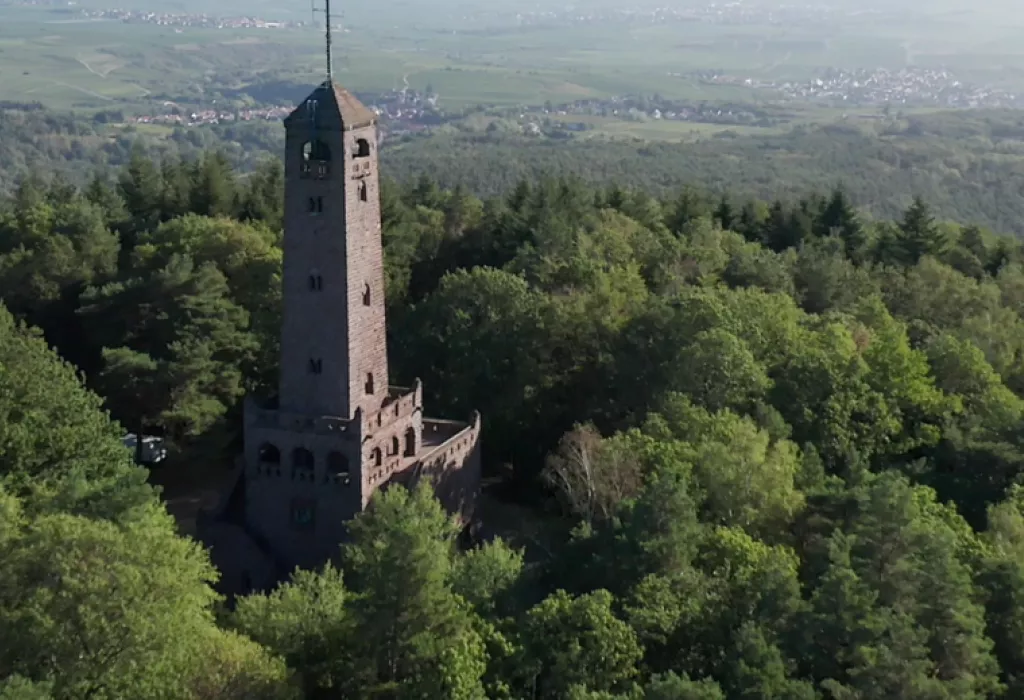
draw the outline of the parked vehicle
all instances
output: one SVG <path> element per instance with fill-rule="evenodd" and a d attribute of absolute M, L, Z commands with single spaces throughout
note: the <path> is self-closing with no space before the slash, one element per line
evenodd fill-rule
<path fill-rule="evenodd" d="M 144 436 L 141 452 L 141 456 L 136 457 L 136 461 L 145 466 L 154 466 L 164 461 L 167 456 L 167 449 L 163 438 L 154 436 Z M 123 444 L 128 448 L 132 450 L 134 455 L 138 455 L 137 446 L 137 435 L 133 433 L 129 433 L 123 437 Z"/>

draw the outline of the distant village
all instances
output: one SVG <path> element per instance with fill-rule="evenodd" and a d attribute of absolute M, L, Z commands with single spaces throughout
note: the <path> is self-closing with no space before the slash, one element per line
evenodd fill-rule
<path fill-rule="evenodd" d="M 281 105 L 244 108 L 219 108 L 212 105 L 208 108 L 196 109 L 185 108 L 172 102 L 164 102 L 165 112 L 149 115 L 125 116 L 124 124 L 159 124 L 188 127 L 250 121 L 277 121 L 282 119 L 294 109 L 294 105 Z M 409 130 L 418 130 L 431 125 L 443 123 L 445 119 L 438 108 L 438 95 L 431 93 L 419 93 L 410 89 L 391 91 L 374 96 L 359 95 L 380 117 L 397 127 L 404 125 Z"/>
<path fill-rule="evenodd" d="M 787 121 L 792 116 L 778 108 L 732 103 L 712 105 L 669 100 L 658 96 L 634 96 L 584 100 L 558 105 L 507 107 L 482 107 L 466 112 L 449 113 L 441 109 L 439 96 L 431 90 L 423 93 L 410 89 L 358 96 L 381 118 L 382 136 L 389 139 L 417 133 L 442 124 L 452 124 L 464 129 L 463 119 L 475 112 L 498 120 L 522 134 L 565 138 L 594 128 L 593 123 L 576 117 L 597 117 L 627 121 L 671 120 L 718 124 L 769 127 Z M 164 102 L 165 112 L 149 115 L 118 117 L 125 124 L 158 124 L 183 127 L 192 127 L 253 121 L 281 121 L 294 107 L 290 105 L 282 105 L 241 108 L 218 108 L 188 109 L 171 102 Z"/>
<path fill-rule="evenodd" d="M 93 19 L 112 20 L 132 24 L 152 24 L 171 27 L 178 27 L 224 29 L 269 29 L 292 28 L 305 26 L 303 22 L 268 21 L 257 17 L 221 17 L 204 14 L 187 14 L 119 9 L 103 9 L 99 10 L 81 9 L 81 16 Z"/>
<path fill-rule="evenodd" d="M 870 10 L 851 11 L 814 3 L 771 6 L 760 4 L 746 4 L 733 0 L 728 2 L 713 2 L 697 7 L 669 7 L 641 8 L 621 7 L 605 9 L 584 9 L 578 6 L 564 9 L 542 10 L 515 14 L 519 24 L 529 26 L 550 26 L 592 24 L 611 22 L 628 22 L 650 24 L 665 24 L 679 22 L 703 22 L 728 25 L 761 24 L 780 26 L 810 25 L 837 20 L 854 15 L 869 15 Z"/>
<path fill-rule="evenodd" d="M 273 21 L 253 16 L 223 17 L 205 14 L 164 12 L 115 8 L 111 9 L 94 9 L 80 7 L 78 0 L 0 0 L 0 6 L 42 7 L 59 8 L 65 12 L 73 12 L 84 18 L 98 20 L 118 21 L 128 24 L 153 24 L 162 26 L 182 28 L 233 29 L 270 29 L 293 28 L 306 26 L 305 22 Z"/>
<path fill-rule="evenodd" d="M 772 81 L 732 75 L 703 74 L 698 76 L 705 83 L 735 85 L 778 92 L 786 99 L 829 103 L 839 106 L 881 106 L 885 105 L 922 107 L 931 106 L 954 108 L 991 108 L 1024 106 L 1022 96 L 995 87 L 971 85 L 960 80 L 949 70 L 912 68 L 889 70 L 883 68 L 852 70 L 833 69 L 826 71 L 819 77 L 804 82 L 792 81 Z"/>
<path fill-rule="evenodd" d="M 526 105 L 515 108 L 482 106 L 467 113 L 452 113 L 442 110 L 440 96 L 431 89 L 421 92 L 408 88 L 359 97 L 381 117 L 382 132 L 390 138 L 416 133 L 448 122 L 458 125 L 472 111 L 496 117 L 526 135 L 568 136 L 594 128 L 592 117 L 635 122 L 658 120 L 770 128 L 793 120 L 792 105 L 800 102 L 825 101 L 848 107 L 904 107 L 937 106 L 962 108 L 1022 106 L 1021 100 L 1013 93 L 964 85 L 947 71 L 912 70 L 888 71 L 880 69 L 872 71 L 831 71 L 811 81 L 774 83 L 727 75 L 701 74 L 690 76 L 707 83 L 734 84 L 774 92 L 782 98 L 769 102 L 706 102 L 669 99 L 656 94 L 579 100 L 564 104 Z M 281 121 L 294 107 L 290 104 L 243 107 L 187 107 L 164 101 L 161 113 L 122 117 L 126 124 L 158 124 L 187 127 L 254 121 Z"/>
<path fill-rule="evenodd" d="M 624 96 L 605 99 L 587 99 L 556 106 L 548 104 L 541 108 L 527 109 L 524 118 L 529 114 L 542 115 L 546 118 L 561 121 L 574 115 L 621 119 L 627 121 L 665 120 L 720 124 L 748 125 L 768 127 L 785 120 L 789 115 L 777 108 L 757 106 L 743 103 L 709 103 L 667 99 L 656 94 L 652 96 Z"/>

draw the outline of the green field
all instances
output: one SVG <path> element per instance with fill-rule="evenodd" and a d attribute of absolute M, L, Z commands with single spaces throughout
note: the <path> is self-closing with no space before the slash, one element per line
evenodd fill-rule
<path fill-rule="evenodd" d="M 696 70 L 766 80 L 805 79 L 826 68 L 948 66 L 975 81 L 1024 87 L 1024 48 L 1016 18 L 1001 22 L 941 14 L 900 23 L 871 20 L 801 26 L 684 22 L 659 24 L 600 22 L 555 27 L 517 26 L 507 16 L 516 7 L 494 6 L 477 17 L 449 2 L 429 19 L 421 7 L 392 2 L 377 6 L 371 21 L 368 7 L 348 6 L 341 17 L 347 29 L 337 36 L 336 69 L 340 80 L 356 91 L 378 92 L 407 85 L 417 89 L 434 88 L 446 110 L 481 104 L 506 105 L 555 103 L 641 93 L 678 99 L 756 101 L 774 97 L 741 85 L 709 85 L 690 76 Z M 308 85 L 324 74 L 321 35 L 312 29 L 220 30 L 81 20 L 69 10 L 0 6 L 0 94 L 5 101 L 38 101 L 56 109 L 151 111 L 167 100 L 204 105 L 267 86 Z M 245 14 L 306 19 L 310 8 L 302 4 L 284 7 L 261 2 L 245 6 Z M 198 9 L 203 4 L 184 1 L 161 7 L 165 12 Z M 658 132 L 661 126 L 643 126 L 639 131 Z M 89 7 L 103 7 L 97 0 L 88 0 Z"/>

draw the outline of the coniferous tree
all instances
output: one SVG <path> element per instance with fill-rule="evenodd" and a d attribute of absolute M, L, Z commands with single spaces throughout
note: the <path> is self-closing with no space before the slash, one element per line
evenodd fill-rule
<path fill-rule="evenodd" d="M 131 224 L 128 237 L 125 242 L 131 249 L 136 235 L 155 226 L 162 219 L 163 193 L 163 182 L 160 172 L 151 160 L 144 155 L 140 148 L 135 148 L 132 153 L 130 162 L 122 169 L 118 182 L 119 192 L 131 217 Z"/>
<path fill-rule="evenodd" d="M 483 641 L 474 622 L 474 614 L 468 603 L 452 590 L 450 581 L 455 529 L 426 483 L 409 492 L 402 488 L 388 489 L 376 497 L 373 509 L 358 516 L 350 525 L 352 542 L 343 549 L 354 595 L 351 615 L 358 638 L 347 648 L 351 697 L 375 697 L 381 692 L 400 697 L 447 697 L 456 700 L 474 700 L 482 695 L 481 681 L 486 665 Z"/>
<path fill-rule="evenodd" d="M 732 203 L 727 195 L 723 195 L 720 199 L 713 216 L 723 230 L 732 230 L 733 226 L 737 223 L 737 220 Z"/>
<path fill-rule="evenodd" d="M 938 227 L 926 203 L 919 197 L 915 197 L 913 203 L 906 211 L 900 224 L 900 233 L 899 246 L 903 261 L 909 265 L 913 265 L 925 255 L 940 256 L 947 251 L 950 242 L 944 233 Z"/>
<path fill-rule="evenodd" d="M 234 211 L 236 199 L 234 177 L 226 158 L 220 151 L 206 155 L 192 166 L 191 171 L 189 199 L 189 209 L 193 213 L 209 216 L 230 216 Z"/>
<path fill-rule="evenodd" d="M 821 237 L 832 235 L 837 235 L 843 240 L 848 254 L 856 259 L 863 250 L 867 242 L 865 232 L 856 212 L 848 200 L 845 190 L 841 187 L 837 187 L 833 191 L 820 213 L 816 223 L 817 235 Z"/>
<path fill-rule="evenodd" d="M 711 208 L 706 196 L 695 188 L 688 186 L 682 189 L 678 196 L 669 207 L 665 223 L 669 230 L 676 235 L 680 235 L 686 225 L 692 221 L 702 217 L 709 216 Z"/>
<path fill-rule="evenodd" d="M 276 231 L 281 229 L 283 225 L 284 187 L 284 172 L 281 163 L 270 159 L 260 164 L 256 169 L 244 182 L 238 194 L 238 210 L 240 219 L 264 222 L 270 229 Z M 386 226 L 390 222 L 387 215 L 386 199 L 385 192 L 393 191 L 382 181 L 381 196 L 382 217 Z"/>
<path fill-rule="evenodd" d="M 775 200 L 769 208 L 767 217 L 762 227 L 761 240 L 766 246 L 775 251 L 779 252 L 790 247 L 787 228 L 787 213 L 781 200 Z"/>
<path fill-rule="evenodd" d="M 188 163 L 172 159 L 166 159 L 161 164 L 162 192 L 161 209 L 161 220 L 170 220 L 189 213 L 192 205 L 191 196 L 192 185 L 190 167 Z"/>

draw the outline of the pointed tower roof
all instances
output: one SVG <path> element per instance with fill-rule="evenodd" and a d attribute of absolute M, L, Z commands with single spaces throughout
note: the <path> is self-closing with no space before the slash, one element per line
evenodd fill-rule
<path fill-rule="evenodd" d="M 328 80 L 316 88 L 285 120 L 286 127 L 293 122 L 308 123 L 313 116 L 317 124 L 329 128 L 337 128 L 348 130 L 368 126 L 376 122 L 377 115 L 363 104 L 347 90 L 332 80 Z M 310 103 L 316 102 L 315 115 L 311 114 Z"/>

